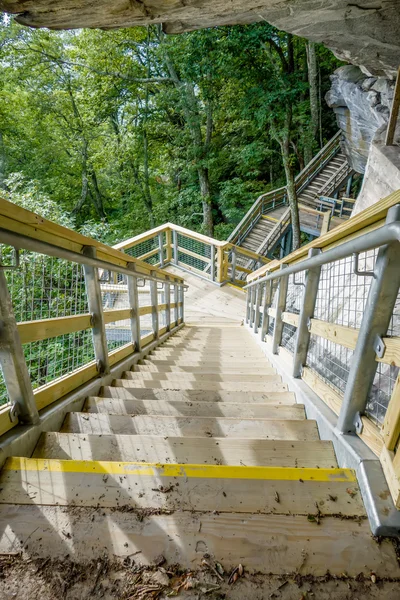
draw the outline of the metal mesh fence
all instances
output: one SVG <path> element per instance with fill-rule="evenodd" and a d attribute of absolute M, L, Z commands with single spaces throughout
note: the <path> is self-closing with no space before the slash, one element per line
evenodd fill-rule
<path fill-rule="evenodd" d="M 160 262 L 159 249 L 159 238 L 158 233 L 156 236 L 139 243 L 128 249 L 124 252 L 135 258 L 137 258 L 152 265 L 156 265 Z M 164 232 L 160 235 L 162 235 L 162 239 L 163 247 L 166 243 L 166 236 Z M 163 249 L 164 255 L 164 259 L 166 259 L 166 248 Z M 147 254 L 154 251 L 154 253 L 150 256 L 146 257 L 146 253 Z"/>
<path fill-rule="evenodd" d="M 340 345 L 315 335 L 311 335 L 306 364 L 318 374 L 325 383 L 340 393 L 344 393 L 349 373 L 353 351 L 346 348 Z"/>
<path fill-rule="evenodd" d="M 299 314 L 300 312 L 304 294 L 306 273 L 303 271 L 294 275 L 293 274 L 288 277 L 288 289 L 286 301 L 286 305 L 285 310 L 292 313 Z"/>
<path fill-rule="evenodd" d="M 283 324 L 282 337 L 281 346 L 285 348 L 294 355 L 295 347 L 295 342 L 296 338 L 297 328 L 290 324 L 284 323 Z"/>
<path fill-rule="evenodd" d="M 372 277 L 354 275 L 354 266 L 352 256 L 345 259 L 322 266 L 314 316 L 318 319 L 345 326 L 356 328 L 360 327 L 371 283 Z M 359 255 L 359 269 L 363 271 L 373 271 L 377 253 L 376 249 Z"/>
<path fill-rule="evenodd" d="M 8 396 L 6 388 L 3 374 L 1 366 L 0 367 L 0 407 L 8 402 Z"/>
<path fill-rule="evenodd" d="M 398 367 L 382 363 L 378 363 L 378 367 L 376 373 L 366 409 L 366 414 L 373 422 L 379 426 L 382 425 L 388 406 L 399 371 Z"/>
<path fill-rule="evenodd" d="M 24 345 L 24 352 L 33 388 L 37 388 L 69 373 L 95 359 L 91 330 L 81 331 L 62 335 L 49 339 L 29 343 Z"/>
<path fill-rule="evenodd" d="M 205 276 L 210 274 L 209 261 L 211 257 L 211 245 L 188 237 L 180 233 L 177 234 L 178 250 L 178 261 L 181 265 L 193 268 L 203 272 Z M 194 254 L 198 255 L 198 257 L 189 254 L 183 251 L 186 250 Z M 204 257 L 204 261 L 203 259 L 199 257 Z"/>
<path fill-rule="evenodd" d="M 5 271 L 6 278 L 17 322 L 75 315 L 88 312 L 88 307 L 83 269 L 81 265 L 61 259 L 46 256 L 29 251 L 20 251 L 20 267 L 16 270 Z M 6 264 L 10 264 L 11 247 L 1 246 L 0 261 Z"/>

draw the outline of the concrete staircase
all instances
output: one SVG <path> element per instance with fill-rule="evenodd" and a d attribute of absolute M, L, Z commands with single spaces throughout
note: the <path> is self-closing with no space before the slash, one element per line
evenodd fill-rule
<path fill-rule="evenodd" d="M 75 560 L 92 560 L 105 554 L 127 557 L 140 553 L 140 562 L 151 563 L 157 555 L 191 569 L 200 566 L 204 555 L 210 555 L 230 569 L 242 562 L 247 570 L 278 573 L 300 572 L 318 575 L 346 572 L 353 575 L 373 570 L 389 576 L 396 563 L 390 547 L 377 545 L 372 539 L 354 472 L 338 468 L 332 443 L 320 440 L 316 421 L 306 419 L 305 412 L 247 330 L 239 326 L 210 325 L 186 327 L 108 387 L 104 387 L 101 396 L 87 398 L 82 412 L 68 412 L 60 431 L 43 432 L 31 458 L 10 457 L 2 470 L 0 492 L 2 537 L 0 552 L 34 549 L 38 557 L 72 555 Z"/>

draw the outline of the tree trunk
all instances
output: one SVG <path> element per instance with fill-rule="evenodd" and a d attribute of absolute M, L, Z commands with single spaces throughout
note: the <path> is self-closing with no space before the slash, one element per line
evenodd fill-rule
<path fill-rule="evenodd" d="M 6 155 L 4 141 L 2 132 L 0 130 L 0 189 L 7 190 L 7 187 L 5 183 L 6 175 Z"/>
<path fill-rule="evenodd" d="M 75 213 L 79 213 L 86 201 L 88 193 L 88 177 L 87 168 L 88 148 L 88 144 L 85 138 L 82 141 L 82 155 L 81 186 L 81 198 L 71 212 Z"/>
<path fill-rule="evenodd" d="M 281 146 L 283 163 L 286 177 L 288 201 L 291 211 L 291 218 L 293 235 L 292 250 L 297 250 L 300 246 L 300 224 L 297 197 L 295 186 L 294 174 L 290 162 L 289 144 L 283 141 Z"/>
<path fill-rule="evenodd" d="M 106 214 L 104 209 L 103 198 L 99 188 L 96 173 L 94 169 L 92 169 L 91 174 L 91 178 L 93 189 L 92 200 L 96 211 L 100 219 L 106 219 Z"/>
<path fill-rule="evenodd" d="M 309 41 L 306 46 L 307 56 L 308 76 L 309 86 L 310 106 L 311 120 L 310 127 L 313 141 L 318 141 L 319 119 L 319 109 L 318 86 L 318 70 L 315 43 Z"/>
<path fill-rule="evenodd" d="M 168 53 L 164 47 L 164 58 L 169 74 L 175 85 L 182 95 L 182 103 L 186 124 L 189 130 L 192 141 L 193 153 L 197 162 L 204 158 L 207 154 L 212 132 L 212 116 L 210 103 L 206 108 L 207 112 L 207 129 L 206 140 L 204 143 L 201 128 L 199 103 L 195 94 L 194 86 L 192 82 L 182 82 L 179 77 Z M 212 237 L 214 229 L 212 209 L 212 200 L 210 188 L 208 169 L 198 164 L 197 170 L 202 201 L 203 215 L 203 223 L 205 234 Z"/>

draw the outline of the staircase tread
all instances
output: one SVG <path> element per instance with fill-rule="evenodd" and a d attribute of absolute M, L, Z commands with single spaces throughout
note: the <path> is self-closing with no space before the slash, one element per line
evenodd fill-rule
<path fill-rule="evenodd" d="M 269 439 L 318 440 L 319 438 L 316 422 L 309 420 L 275 420 L 260 418 L 255 419 L 218 417 L 214 418 L 204 417 L 179 417 L 140 415 L 134 417 L 123 415 L 112 415 L 100 413 L 68 413 L 61 428 L 61 432 L 101 433 L 106 434 L 116 433 L 133 435 L 138 434 L 152 435 L 202 437 L 237 437 Z"/>
<path fill-rule="evenodd" d="M 189 381 L 177 382 L 165 380 L 155 380 L 157 381 L 145 380 L 117 379 L 112 382 L 114 386 L 127 388 L 132 387 L 154 389 L 192 390 L 203 391 L 233 391 L 256 392 L 283 391 L 287 391 L 287 385 L 281 382 L 281 379 L 279 375 L 270 377 L 277 379 L 266 382 L 210 382 L 203 379 L 200 381 Z"/>
<path fill-rule="evenodd" d="M 49 432 L 42 434 L 33 455 L 34 458 L 104 460 L 152 462 L 166 463 L 213 464 L 261 466 L 304 467 L 335 468 L 337 463 L 332 441 L 306 441 L 229 438 L 171 437 L 165 440 L 163 436 L 147 435 L 137 435 L 133 438 L 125 435 L 108 435 L 73 433 Z"/>
<path fill-rule="evenodd" d="M 295 403 L 295 394 L 286 390 L 275 392 L 240 392 L 219 390 L 210 391 L 188 390 L 167 390 L 154 388 L 150 389 L 146 388 L 125 387 L 104 386 L 101 391 L 103 397 L 110 397 L 128 399 L 152 400 L 154 399 L 170 401 L 171 400 L 222 402 L 247 402 L 252 403 L 259 402 L 264 403 L 266 402 L 275 404 L 282 403 Z"/>
<path fill-rule="evenodd" d="M 117 414 L 161 416 L 214 417 L 282 419 L 305 419 L 304 406 L 299 404 L 289 405 L 262 404 L 258 403 L 252 404 L 235 403 L 196 402 L 178 401 L 140 400 L 125 401 L 120 399 L 97 397 L 89 397 L 86 401 L 83 411 L 87 413 L 96 413 Z"/>

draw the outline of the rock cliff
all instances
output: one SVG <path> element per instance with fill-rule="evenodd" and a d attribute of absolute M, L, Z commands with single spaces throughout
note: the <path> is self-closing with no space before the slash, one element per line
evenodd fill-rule
<path fill-rule="evenodd" d="M 55 29 L 65 29 L 89 27 L 114 28 L 155 23 L 163 23 L 167 33 L 179 33 L 190 30 L 218 25 L 247 23 L 265 20 L 278 28 L 326 45 L 338 56 L 346 61 L 360 65 L 371 75 L 392 75 L 397 68 L 400 54 L 400 19 L 399 0 L 228 0 L 135 0 L 96 0 L 68 0 L 0 0 L 0 9 L 16 15 L 19 22 L 32 27 L 47 27 Z"/>

